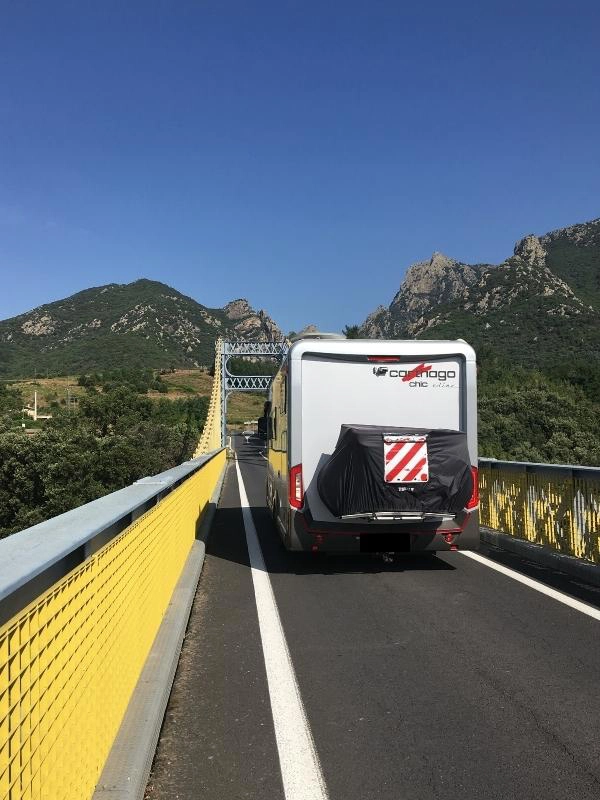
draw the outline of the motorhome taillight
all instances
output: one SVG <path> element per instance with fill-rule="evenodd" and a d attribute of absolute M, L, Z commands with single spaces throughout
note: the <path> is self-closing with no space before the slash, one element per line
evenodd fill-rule
<path fill-rule="evenodd" d="M 471 510 L 477 507 L 479 503 L 479 493 L 478 472 L 478 468 L 472 466 L 471 469 L 473 484 L 472 494 L 470 498 L 465 507 L 467 510 Z"/>
<path fill-rule="evenodd" d="M 303 504 L 303 498 L 302 465 L 300 464 L 290 468 L 289 477 L 289 502 L 291 507 L 297 509 L 301 509 Z"/>
<path fill-rule="evenodd" d="M 378 363 L 398 363 L 400 360 L 399 356 L 368 356 L 367 359 L 369 362 Z"/>

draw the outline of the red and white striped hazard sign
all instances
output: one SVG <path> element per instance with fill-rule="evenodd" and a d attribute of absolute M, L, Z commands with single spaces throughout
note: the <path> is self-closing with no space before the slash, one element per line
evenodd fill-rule
<path fill-rule="evenodd" d="M 428 468 L 427 441 L 425 435 L 390 435 L 384 437 L 384 474 L 386 483 L 419 483 L 428 481 L 429 477 Z"/>

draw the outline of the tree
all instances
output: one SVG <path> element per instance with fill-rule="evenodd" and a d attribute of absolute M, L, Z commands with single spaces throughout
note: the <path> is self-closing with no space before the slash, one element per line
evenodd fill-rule
<path fill-rule="evenodd" d="M 21 410 L 22 405 L 22 398 L 20 393 L 9 385 L 0 382 L 0 414 L 10 413 Z"/>
<path fill-rule="evenodd" d="M 30 437 L 10 429 L 10 415 L 0 414 L 0 536 L 25 528 L 128 485 L 144 476 L 159 473 L 191 458 L 206 419 L 209 400 L 205 397 L 153 401 L 124 385 L 104 393 L 90 393 L 80 399 L 79 410 L 69 413 L 57 406 L 43 430 Z M 6 401 L 7 408 L 21 405 L 20 394 L 13 392 Z M 0 388 L 0 398 L 7 394 Z"/>
<path fill-rule="evenodd" d="M 356 339 L 360 338 L 361 334 L 361 330 L 359 325 L 346 325 L 342 331 L 344 335 L 345 335 L 347 339 Z"/>
<path fill-rule="evenodd" d="M 83 421 L 92 426 L 97 436 L 105 436 L 111 433 L 121 432 L 131 428 L 139 421 L 149 419 L 152 413 L 152 401 L 145 397 L 141 397 L 130 389 L 121 387 L 102 394 L 90 395 L 81 398 L 80 407 L 80 414 Z"/>

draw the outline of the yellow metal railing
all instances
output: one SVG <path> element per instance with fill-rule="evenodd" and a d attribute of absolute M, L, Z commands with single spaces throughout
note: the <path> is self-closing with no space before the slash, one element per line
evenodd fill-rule
<path fill-rule="evenodd" d="M 196 528 L 225 464 L 225 451 L 221 451 L 135 522 L 0 628 L 0 800 L 79 800 L 91 797 L 147 656 L 195 538 Z"/>
<path fill-rule="evenodd" d="M 480 460 L 480 520 L 482 524 L 511 535 L 551 547 L 560 552 L 600 564 L 600 469 L 490 461 Z"/>
<path fill-rule="evenodd" d="M 215 355 L 214 378 L 207 417 L 203 431 L 194 454 L 195 457 L 205 454 L 221 447 L 222 425 L 222 380 L 221 371 L 222 339 L 218 339 L 215 348 Z"/>

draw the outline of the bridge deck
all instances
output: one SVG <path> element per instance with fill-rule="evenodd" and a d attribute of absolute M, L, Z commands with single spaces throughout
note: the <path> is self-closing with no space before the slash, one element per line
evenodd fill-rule
<path fill-rule="evenodd" d="M 256 446 L 237 442 L 241 472 L 329 797 L 333 800 L 382 800 L 448 798 L 597 798 L 600 793 L 600 622 L 458 553 L 386 563 L 373 557 L 338 558 L 284 553 L 264 504 L 264 461 Z M 235 466 L 230 464 L 208 548 L 208 553 L 148 789 L 147 799 L 285 798 Z M 485 550 L 481 553 L 600 608 L 600 592 L 502 552 Z"/>

